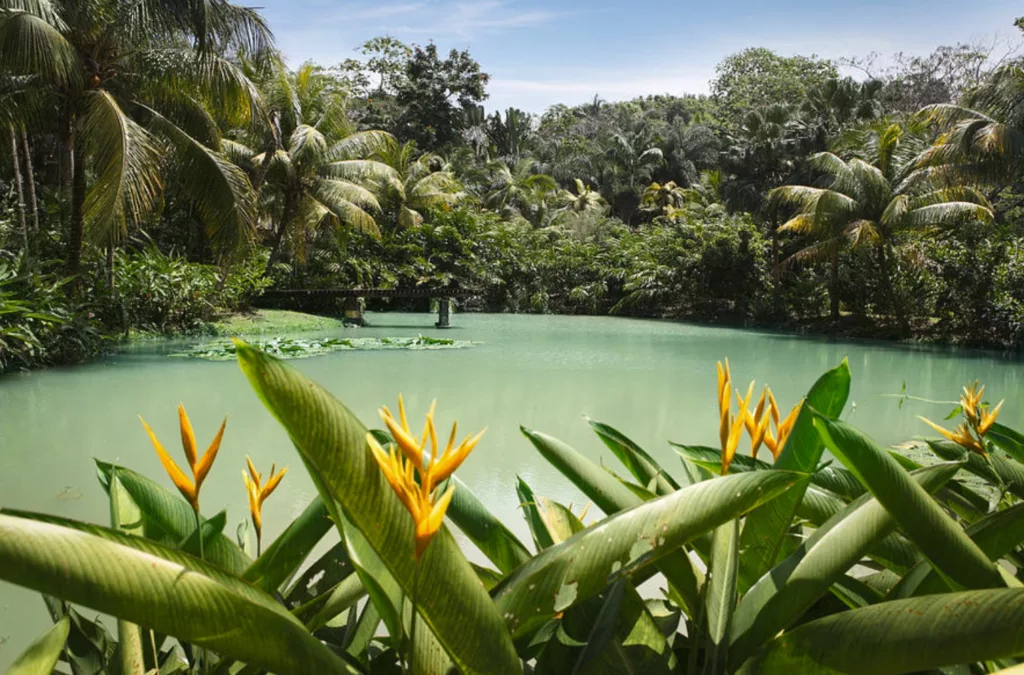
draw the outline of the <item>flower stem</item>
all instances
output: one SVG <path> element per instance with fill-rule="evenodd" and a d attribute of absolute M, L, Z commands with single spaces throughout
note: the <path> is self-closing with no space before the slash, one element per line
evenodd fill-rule
<path fill-rule="evenodd" d="M 258 559 L 261 555 L 261 533 L 257 532 L 256 536 L 257 544 L 256 550 L 257 550 L 257 557 Z"/>
<path fill-rule="evenodd" d="M 415 566 L 413 588 L 411 597 L 412 607 L 412 612 L 409 643 L 407 657 L 407 671 L 408 675 L 412 675 L 415 656 L 415 638 L 418 612 L 417 605 L 418 585 L 420 573 L 420 561 L 417 559 Z"/>
<path fill-rule="evenodd" d="M 200 559 L 204 559 L 204 550 L 202 528 L 199 511 L 195 508 L 194 512 L 196 523 L 196 533 L 198 538 L 199 554 Z"/>

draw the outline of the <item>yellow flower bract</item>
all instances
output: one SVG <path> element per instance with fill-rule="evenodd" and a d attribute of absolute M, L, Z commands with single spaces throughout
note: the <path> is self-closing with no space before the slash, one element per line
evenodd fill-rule
<path fill-rule="evenodd" d="M 248 472 L 243 469 L 242 474 L 247 489 L 250 514 L 258 539 L 261 535 L 262 525 L 262 504 L 271 495 L 288 471 L 288 467 L 276 472 L 276 464 L 273 464 L 266 484 L 262 485 L 262 474 L 257 472 L 251 459 L 246 455 Z"/>
<path fill-rule="evenodd" d="M 1006 399 L 1001 400 L 996 406 L 989 408 L 982 406 L 982 396 L 986 387 L 977 381 L 963 387 L 960 399 L 960 406 L 965 420 L 952 431 L 946 429 L 925 417 L 918 417 L 923 421 L 937 431 L 944 437 L 966 449 L 984 455 L 988 455 L 983 439 L 995 422 Z"/>
<path fill-rule="evenodd" d="M 169 455 L 145 420 L 140 416 L 140 420 L 154 447 L 163 466 L 178 489 L 198 514 L 199 511 L 199 495 L 202 484 L 209 472 L 218 453 L 226 426 L 226 416 L 213 440 L 201 458 L 197 456 L 196 442 L 192 426 L 183 405 L 179 404 L 178 408 L 180 432 L 184 451 L 192 476 L 191 480 Z"/>
<path fill-rule="evenodd" d="M 753 411 L 749 409 L 754 389 L 754 382 L 750 383 L 745 397 L 736 389 L 735 396 L 738 406 L 738 413 L 734 416 L 731 407 L 731 375 L 728 359 L 717 363 L 719 422 L 719 433 L 722 452 L 722 474 L 726 475 L 734 458 L 745 428 L 751 440 L 751 456 L 756 459 L 757 453 L 762 444 L 768 447 L 774 459 L 778 459 L 792 430 L 803 403 L 803 399 L 795 405 L 786 418 L 782 420 L 780 409 L 769 387 L 765 386 Z M 776 429 L 773 434 L 772 423 Z"/>
<path fill-rule="evenodd" d="M 437 486 L 453 474 L 478 443 L 484 432 L 466 438 L 456 447 L 457 423 L 453 425 L 449 438 L 443 452 L 439 452 L 438 438 L 434 424 L 435 403 L 430 406 L 424 430 L 418 442 L 410 430 L 402 397 L 399 395 L 399 419 L 395 418 L 387 407 L 382 407 L 379 412 L 395 442 L 385 449 L 371 433 L 367 433 L 367 443 L 384 476 L 412 517 L 415 525 L 415 557 L 419 559 L 440 527 L 454 491 L 453 485 L 438 497 Z M 429 442 L 430 448 L 429 457 L 426 450 Z"/>

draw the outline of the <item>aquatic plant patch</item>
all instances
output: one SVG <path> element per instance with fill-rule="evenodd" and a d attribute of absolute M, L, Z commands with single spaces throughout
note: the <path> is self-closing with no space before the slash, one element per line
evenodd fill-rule
<path fill-rule="evenodd" d="M 424 336 L 420 335 L 415 337 L 351 338 L 292 338 L 280 337 L 252 342 L 261 350 L 278 358 L 287 359 L 306 358 L 338 351 L 361 350 L 425 350 L 458 349 L 472 346 L 474 342 Z M 236 347 L 231 341 L 223 340 L 199 345 L 170 355 L 177 358 L 196 358 L 214 361 L 227 361 L 236 359 Z"/>

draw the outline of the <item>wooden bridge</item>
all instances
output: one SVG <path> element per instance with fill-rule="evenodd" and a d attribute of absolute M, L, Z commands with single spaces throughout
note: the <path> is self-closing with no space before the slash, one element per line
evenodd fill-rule
<path fill-rule="evenodd" d="M 270 299 L 279 298 L 284 299 L 345 298 L 344 319 L 346 324 L 365 326 L 360 299 L 365 298 L 423 298 L 438 299 L 438 320 L 434 326 L 438 328 L 449 328 L 450 302 L 452 298 L 463 298 L 475 296 L 474 292 L 461 289 L 447 289 L 425 288 L 401 289 L 358 288 L 354 289 L 271 289 L 264 292 L 263 297 Z"/>

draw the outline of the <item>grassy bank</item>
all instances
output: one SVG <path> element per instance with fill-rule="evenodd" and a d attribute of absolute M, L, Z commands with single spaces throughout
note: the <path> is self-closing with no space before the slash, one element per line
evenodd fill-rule
<path fill-rule="evenodd" d="M 261 309 L 250 312 L 229 315 L 212 324 L 212 333 L 219 336 L 258 335 L 327 330 L 339 330 L 344 327 L 341 319 L 287 310 Z"/>

